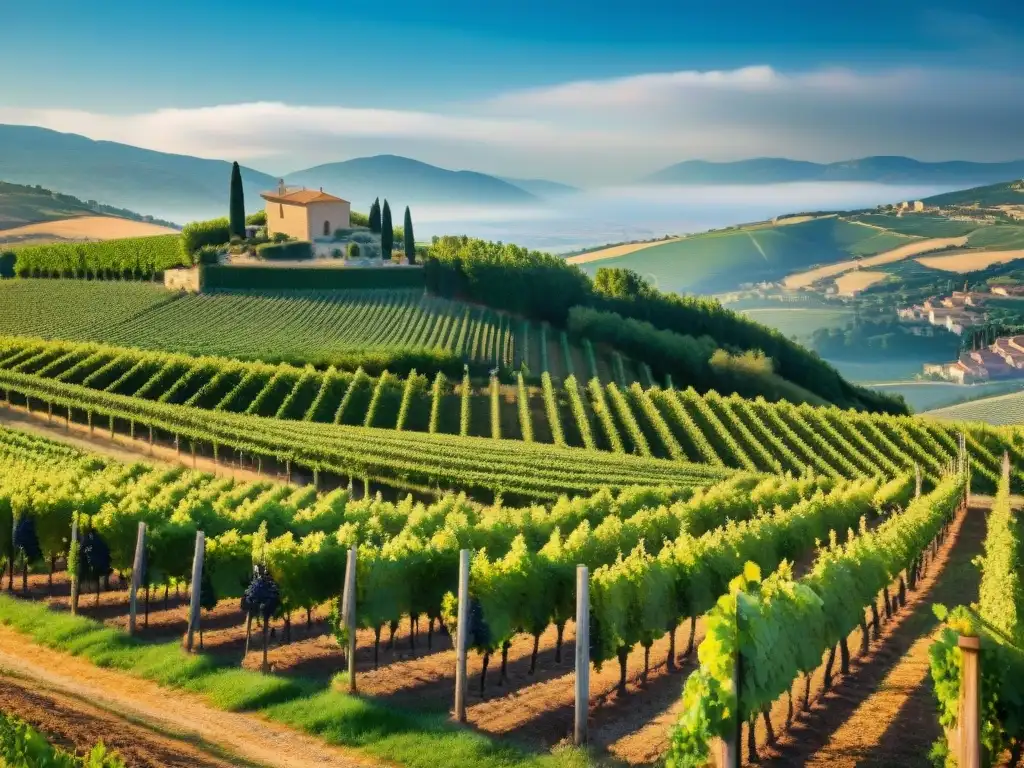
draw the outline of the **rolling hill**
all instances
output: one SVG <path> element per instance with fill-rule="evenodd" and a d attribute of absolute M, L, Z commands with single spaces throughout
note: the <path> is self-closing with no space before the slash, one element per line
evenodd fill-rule
<path fill-rule="evenodd" d="M 695 293 L 712 293 L 731 289 L 742 283 L 778 280 L 790 273 L 814 265 L 845 260 L 855 256 L 872 255 L 906 244 L 905 237 L 828 216 L 783 226 L 767 226 L 722 230 L 658 244 L 621 256 L 579 264 L 589 274 L 594 274 L 599 267 L 618 267 L 631 269 L 651 279 L 661 290 Z"/>
<path fill-rule="evenodd" d="M 1018 169 L 1017 181 L 1010 181 L 946 193 L 927 198 L 925 202 L 930 205 L 949 206 L 961 205 L 965 206 L 976 205 L 988 206 L 1009 205 L 1024 205 L 1024 184 L 1019 180 L 1024 174 L 1024 169 Z"/>
<path fill-rule="evenodd" d="M 146 211 L 165 219 L 181 222 L 223 214 L 226 210 L 230 168 L 229 162 L 152 151 L 114 142 L 96 141 L 78 135 L 61 133 L 37 127 L 0 125 L 0 177 L 10 182 L 35 185 L 56 189 L 84 200 L 97 200 L 113 206 Z M 276 181 L 275 177 L 244 167 L 241 171 L 248 201 L 258 200 L 258 191 L 271 188 Z"/>
<path fill-rule="evenodd" d="M 394 208 L 407 204 L 440 203 L 507 205 L 518 205 L 538 202 L 538 198 L 520 187 L 492 176 L 470 171 L 451 171 L 408 158 L 391 155 L 381 155 L 322 165 L 285 175 L 286 183 L 314 188 L 324 187 L 355 203 L 358 210 L 368 209 L 370 202 L 377 197 L 390 199 Z"/>
<path fill-rule="evenodd" d="M 733 162 L 686 161 L 665 168 L 643 179 L 647 183 L 672 184 L 764 184 L 821 181 L 873 182 L 899 184 L 988 184 L 1024 177 L 1024 160 L 995 163 L 981 163 L 958 161 L 930 163 L 899 156 L 877 156 L 825 164 L 779 158 L 758 158 Z"/>
<path fill-rule="evenodd" d="M 20 185 L 38 185 L 74 196 L 91 208 L 96 200 L 122 209 L 140 210 L 170 221 L 182 222 L 219 216 L 226 212 L 230 162 L 172 154 L 30 126 L 0 125 L 0 179 Z M 325 188 L 355 204 L 355 209 L 365 211 L 374 197 L 389 198 L 395 208 L 414 203 L 493 205 L 539 204 L 541 198 L 571 193 L 574 188 L 543 180 L 508 181 L 474 171 L 451 171 L 407 158 L 384 155 L 321 165 L 286 175 L 288 184 Z M 259 192 L 275 188 L 278 177 L 250 168 L 241 168 L 248 210 L 261 207 Z"/>
<path fill-rule="evenodd" d="M 983 422 L 994 425 L 1017 424 L 1024 422 L 1024 392 L 1014 392 L 1014 393 L 979 399 L 943 408 L 927 411 L 922 415 L 943 421 L 966 421 Z"/>
<path fill-rule="evenodd" d="M 171 222 L 94 201 L 83 201 L 74 196 L 52 191 L 43 187 L 17 184 L 0 181 L 0 230 L 9 230 L 26 226 L 74 218 L 104 216 L 174 227 Z"/>

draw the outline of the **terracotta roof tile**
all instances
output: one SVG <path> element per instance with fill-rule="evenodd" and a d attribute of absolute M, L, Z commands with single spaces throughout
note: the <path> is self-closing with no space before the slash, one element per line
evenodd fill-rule
<path fill-rule="evenodd" d="M 276 192 L 264 192 L 260 194 L 262 198 L 269 201 L 301 205 L 320 202 L 350 202 L 318 190 L 296 190 L 298 191 L 287 192 L 283 195 Z"/>

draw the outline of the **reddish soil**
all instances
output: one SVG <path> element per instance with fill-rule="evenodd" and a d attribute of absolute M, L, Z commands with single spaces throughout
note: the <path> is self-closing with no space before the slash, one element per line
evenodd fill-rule
<path fill-rule="evenodd" d="M 12 672 L 18 680 L 30 681 L 32 692 L 42 688 L 114 713 L 123 720 L 148 724 L 151 728 L 186 736 L 194 744 L 206 745 L 206 752 L 215 749 L 225 756 L 226 764 L 252 764 L 297 768 L 314 765 L 354 768 L 376 764 L 340 748 L 329 746 L 314 738 L 251 714 L 226 712 L 215 709 L 197 695 L 166 689 L 155 683 L 97 666 L 86 660 L 41 647 L 12 629 L 0 626 L 0 668 L 5 671 L 3 691 L 9 691 L 8 677 Z M 195 762 L 188 765 L 223 765 L 216 762 Z M 92 739 L 96 734 L 90 731 L 81 737 Z M 20 703 L 15 707 L 19 713 L 23 711 Z"/>
<path fill-rule="evenodd" d="M 850 674 L 838 674 L 831 690 L 823 694 L 823 667 L 812 675 L 810 712 L 797 712 L 792 729 L 785 734 L 787 703 L 784 696 L 772 709 L 772 721 L 779 739 L 775 747 L 765 746 L 764 720 L 758 720 L 759 763 L 782 766 L 929 766 L 928 752 L 940 733 L 929 671 L 928 649 L 939 625 L 931 610 L 935 603 L 954 605 L 977 599 L 978 571 L 970 562 L 980 552 L 985 534 L 985 501 L 980 501 L 956 520 L 949 536 L 927 568 L 927 574 L 907 596 L 906 605 L 882 625 L 879 639 L 871 641 L 867 655 L 860 656 L 861 632 L 857 629 L 848 639 L 851 655 Z M 798 710 L 804 682 L 798 680 L 792 687 Z"/>
<path fill-rule="evenodd" d="M 87 754 L 99 740 L 120 755 L 129 768 L 225 768 L 241 764 L 235 756 L 229 761 L 194 736 L 178 735 L 160 731 L 69 695 L 49 689 L 36 683 L 0 673 L 3 684 L 0 688 L 0 711 L 17 715 L 45 735 L 52 744 L 80 755 Z"/>

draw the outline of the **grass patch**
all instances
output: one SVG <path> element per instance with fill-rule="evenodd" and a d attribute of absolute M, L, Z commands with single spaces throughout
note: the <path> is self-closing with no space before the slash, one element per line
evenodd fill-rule
<path fill-rule="evenodd" d="M 579 265 L 591 275 L 600 267 L 620 267 L 632 269 L 655 280 L 661 291 L 715 292 L 731 290 L 741 283 L 780 279 L 788 274 L 817 265 L 847 260 L 854 256 L 872 255 L 906 244 L 907 238 L 844 221 L 834 217 L 826 217 L 794 224 L 747 230 L 743 229 L 725 230 L 690 236 L 678 241 L 659 244 L 626 255 Z"/>
<path fill-rule="evenodd" d="M 557 749 L 549 754 L 535 754 L 451 723 L 446 713 L 407 712 L 368 699 L 344 694 L 307 679 L 279 678 L 228 666 L 207 655 L 185 653 L 178 642 L 147 643 L 88 618 L 54 611 L 39 603 L 29 603 L 0 594 L 0 623 L 27 635 L 37 644 L 87 659 L 98 666 L 115 669 L 171 687 L 199 694 L 214 707 L 225 710 L 254 712 L 319 737 L 332 744 L 356 748 L 370 756 L 417 768 L 472 765 L 481 768 L 584 768 L 595 764 L 585 751 L 574 749 Z"/>
<path fill-rule="evenodd" d="M 1009 250 L 1024 249 L 1024 225 L 995 225 L 981 229 L 971 234 L 968 239 L 968 244 L 972 247 L 983 248 L 991 250 Z M 1020 196 L 1024 203 L 1024 195 Z"/>
<path fill-rule="evenodd" d="M 966 235 L 984 226 L 974 222 L 957 221 L 938 216 L 911 213 L 900 216 L 885 214 L 862 214 L 851 219 L 902 234 L 933 238 L 956 237 Z"/>

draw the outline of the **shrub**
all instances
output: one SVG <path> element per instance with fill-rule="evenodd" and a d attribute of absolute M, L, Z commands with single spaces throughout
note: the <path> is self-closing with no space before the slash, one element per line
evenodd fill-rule
<path fill-rule="evenodd" d="M 219 246 L 228 243 L 231 237 L 229 229 L 229 220 L 225 217 L 211 220 L 191 222 L 184 227 L 180 236 L 182 250 L 185 255 L 192 257 L 203 245 L 210 245 Z"/>
<path fill-rule="evenodd" d="M 193 255 L 193 259 L 196 264 L 210 265 L 219 263 L 219 258 L 223 250 L 221 247 L 210 245 L 204 245 L 199 248 L 197 252 Z"/>
<path fill-rule="evenodd" d="M 380 244 L 380 236 L 368 230 L 354 231 L 350 238 L 354 242 L 369 244 Z"/>
<path fill-rule="evenodd" d="M 15 266 L 16 256 L 13 251 L 4 251 L 0 253 L 0 278 L 9 278 L 14 276 L 15 272 Z"/>
<path fill-rule="evenodd" d="M 270 260 L 294 260 L 311 259 L 313 254 L 311 243 L 307 241 L 290 241 L 292 242 L 268 243 L 258 245 L 256 251 L 259 258 Z"/>
<path fill-rule="evenodd" d="M 282 232 L 275 232 L 270 240 L 274 243 L 282 243 L 287 242 L 292 239 L 286 234 Z"/>
<path fill-rule="evenodd" d="M 359 258 L 360 254 L 360 248 L 358 243 L 354 242 L 349 245 L 348 250 L 348 258 L 352 259 Z"/>
<path fill-rule="evenodd" d="M 331 257 L 335 259 L 339 259 L 343 257 L 344 254 L 340 248 L 335 248 L 331 250 Z"/>

